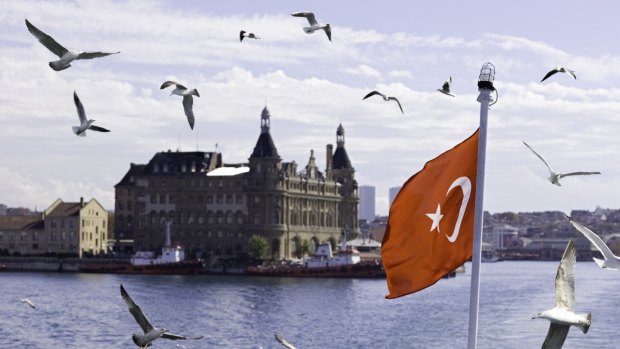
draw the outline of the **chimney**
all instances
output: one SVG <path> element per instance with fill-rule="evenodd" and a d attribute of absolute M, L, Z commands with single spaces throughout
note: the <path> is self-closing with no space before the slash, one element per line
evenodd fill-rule
<path fill-rule="evenodd" d="M 80 207 L 83 208 L 84 206 L 84 204 L 83 197 L 80 197 Z"/>
<path fill-rule="evenodd" d="M 326 176 L 328 179 L 331 174 L 332 169 L 333 165 L 333 145 L 331 144 L 327 144 L 326 147 Z"/>

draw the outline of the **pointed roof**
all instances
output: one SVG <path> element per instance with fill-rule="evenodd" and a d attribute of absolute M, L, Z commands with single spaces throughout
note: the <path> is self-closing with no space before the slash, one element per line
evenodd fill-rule
<path fill-rule="evenodd" d="M 270 134 L 270 114 L 266 106 L 265 106 L 261 114 L 261 133 L 258 139 L 255 147 L 251 156 L 255 158 L 279 158 L 276 147 Z"/>
<path fill-rule="evenodd" d="M 344 129 L 341 123 L 337 129 L 337 147 L 333 155 L 332 160 L 332 169 L 351 169 L 352 167 L 349 157 L 344 146 Z"/>

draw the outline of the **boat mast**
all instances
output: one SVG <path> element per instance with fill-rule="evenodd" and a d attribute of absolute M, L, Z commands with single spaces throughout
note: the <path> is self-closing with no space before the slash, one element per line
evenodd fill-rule
<path fill-rule="evenodd" d="M 172 219 L 169 219 L 165 221 L 165 240 L 164 247 L 168 247 L 171 246 L 171 229 Z"/>

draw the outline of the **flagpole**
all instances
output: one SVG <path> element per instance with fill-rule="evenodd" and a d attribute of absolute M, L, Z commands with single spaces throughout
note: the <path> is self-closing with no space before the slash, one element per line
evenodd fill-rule
<path fill-rule="evenodd" d="M 480 271 L 483 223 L 483 204 L 486 150 L 488 112 L 490 103 L 492 101 L 491 92 L 495 90 L 493 84 L 495 72 L 495 68 L 491 63 L 487 62 L 483 66 L 480 73 L 478 84 L 480 94 L 477 99 L 480 104 L 480 118 L 476 186 L 475 201 L 474 234 L 470 296 L 469 319 L 468 349 L 475 349 L 477 345 L 479 302 Z"/>

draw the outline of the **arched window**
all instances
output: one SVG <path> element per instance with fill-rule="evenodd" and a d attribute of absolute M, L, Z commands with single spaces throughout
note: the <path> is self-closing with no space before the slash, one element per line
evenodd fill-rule
<path fill-rule="evenodd" d="M 232 224 L 234 221 L 234 215 L 232 211 L 228 211 L 226 215 L 226 223 L 228 224 Z"/>

